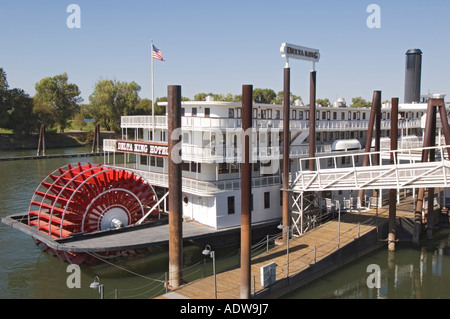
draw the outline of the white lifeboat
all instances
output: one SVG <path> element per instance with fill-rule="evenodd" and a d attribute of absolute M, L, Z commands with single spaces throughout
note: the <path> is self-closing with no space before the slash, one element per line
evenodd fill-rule
<path fill-rule="evenodd" d="M 359 141 L 356 139 L 338 139 L 340 140 L 336 140 L 333 142 L 331 147 L 332 151 L 341 151 L 354 150 L 361 149 L 361 145 Z"/>

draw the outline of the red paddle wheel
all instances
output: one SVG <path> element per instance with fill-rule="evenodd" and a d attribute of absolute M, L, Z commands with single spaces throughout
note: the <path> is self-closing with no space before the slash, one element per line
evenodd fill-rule
<path fill-rule="evenodd" d="M 78 163 L 76 164 L 69 164 L 56 170 L 45 178 L 40 184 L 36 190 L 30 204 L 28 214 L 28 225 L 36 227 L 40 231 L 44 232 L 56 239 L 68 237 L 78 233 L 91 233 L 136 224 L 144 215 L 147 211 L 158 202 L 153 188 L 143 178 L 123 169 L 88 163 Z M 62 252 L 58 255 L 66 260 L 71 259 L 67 252 Z M 158 214 L 158 210 L 154 210 L 148 219 Z"/>

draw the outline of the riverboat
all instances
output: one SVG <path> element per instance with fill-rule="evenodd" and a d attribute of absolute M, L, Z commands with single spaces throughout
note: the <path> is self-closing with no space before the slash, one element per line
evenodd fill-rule
<path fill-rule="evenodd" d="M 127 232 L 131 237 L 133 231 L 145 228 L 152 233 L 165 222 L 168 210 L 168 138 L 167 115 L 122 116 L 121 121 L 122 135 L 120 139 L 103 139 L 104 164 L 74 163 L 57 169 L 41 182 L 33 195 L 26 215 L 11 216 L 3 221 L 30 234 L 41 248 L 73 263 L 87 252 L 101 256 L 112 256 L 137 247 L 151 245 L 149 237 L 144 236 L 141 242 L 125 245 L 123 239 L 115 245 L 76 246 L 74 242 L 91 241 L 106 235 Z M 184 222 L 207 230 L 197 237 L 217 236 L 227 230 L 238 231 L 240 225 L 241 179 L 240 165 L 242 152 L 241 139 L 243 134 L 251 135 L 252 189 L 251 203 L 252 223 L 261 229 L 260 235 L 270 233 L 264 224 L 274 232 L 281 219 L 282 205 L 283 105 L 253 103 L 252 132 L 242 132 L 241 126 L 242 103 L 215 101 L 210 96 L 204 101 L 182 101 L 181 121 L 182 197 Z M 290 104 L 290 139 L 289 152 L 291 181 L 306 162 L 300 160 L 308 157 L 309 141 L 314 138 L 316 156 L 339 155 L 364 151 L 369 126 L 370 108 L 354 108 L 347 106 L 344 99 L 338 99 L 333 106 L 317 106 L 315 113 L 315 137 L 309 136 L 309 107 L 298 100 Z M 399 148 L 421 147 L 427 105 L 425 95 L 423 103 L 399 104 Z M 297 212 L 305 218 L 301 229 L 296 228 L 300 234 L 323 220 L 328 217 L 327 204 L 331 199 L 342 201 L 356 199 L 357 194 L 350 190 L 321 191 L 316 209 Z M 381 109 L 381 149 L 389 149 L 390 105 L 386 102 Z M 350 157 L 340 157 L 339 163 L 324 163 L 341 167 L 363 164 L 363 156 L 358 156 L 355 163 L 350 161 Z M 162 243 L 161 236 L 153 242 Z M 160 102 L 161 106 L 167 107 L 167 102 Z"/>

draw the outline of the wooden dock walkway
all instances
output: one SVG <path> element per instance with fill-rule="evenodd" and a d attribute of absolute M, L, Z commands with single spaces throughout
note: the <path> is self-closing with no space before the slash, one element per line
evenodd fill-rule
<path fill-rule="evenodd" d="M 384 226 L 387 231 L 388 217 L 388 207 L 378 208 L 363 213 L 349 212 L 342 215 L 339 224 L 337 220 L 330 221 L 304 234 L 289 241 L 289 267 L 287 268 L 286 244 L 280 245 L 265 253 L 252 258 L 251 269 L 252 278 L 251 293 L 253 298 L 274 298 L 279 297 L 323 275 L 344 265 L 369 252 L 386 244 L 385 240 L 387 236 L 377 231 Z M 177 289 L 159 297 L 159 299 L 214 299 L 214 279 L 212 275 L 186 284 Z M 231 270 L 216 274 L 216 281 L 217 299 L 240 299 L 240 267 Z M 262 287 L 261 282 L 260 268 L 272 262 L 276 262 L 276 282 L 268 288 Z M 411 201 L 398 205 L 396 218 L 413 219 L 413 207 Z"/>

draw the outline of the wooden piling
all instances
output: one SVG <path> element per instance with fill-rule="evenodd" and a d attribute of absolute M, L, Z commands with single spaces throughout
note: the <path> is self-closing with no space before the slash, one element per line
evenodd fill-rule
<path fill-rule="evenodd" d="M 252 85 L 243 85 L 242 90 L 242 150 L 241 173 L 241 247 L 240 245 L 241 260 L 240 264 L 241 270 L 241 299 L 249 299 L 251 295 L 251 202 L 251 190 L 252 172 L 250 159 L 252 128 L 252 93 L 253 89 Z"/>
<path fill-rule="evenodd" d="M 282 223 L 284 227 L 288 227 L 290 224 L 290 218 L 289 191 L 288 193 L 289 185 L 289 179 L 290 163 L 289 159 L 290 139 L 290 129 L 289 131 L 290 123 L 290 68 L 285 66 L 284 71 L 284 88 L 283 111 L 283 172 L 282 179 L 283 183 L 282 202 Z M 287 240 L 287 236 L 286 232 L 282 232 L 283 240 Z"/>
<path fill-rule="evenodd" d="M 182 222 L 182 177 L 181 144 L 181 86 L 172 85 L 168 87 L 168 159 L 169 199 L 169 283 L 172 288 L 178 288 L 182 283 L 183 253 Z"/>
<path fill-rule="evenodd" d="M 395 232 L 396 224 L 396 219 L 397 189 L 389 189 L 389 212 L 388 235 L 388 251 L 395 251 L 396 236 Z M 397 151 L 398 131 L 398 98 L 392 98 L 391 105 L 391 124 L 390 141 L 390 145 L 391 151 Z M 394 152 L 391 152 L 390 159 L 390 164 L 394 164 L 397 160 L 394 155 Z"/>

